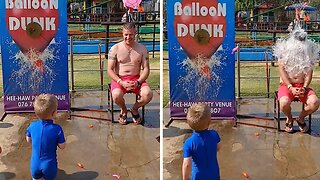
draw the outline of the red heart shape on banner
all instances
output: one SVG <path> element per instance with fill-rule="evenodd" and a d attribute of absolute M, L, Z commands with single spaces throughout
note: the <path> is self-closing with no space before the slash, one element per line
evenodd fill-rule
<path fill-rule="evenodd" d="M 6 22 L 8 30 L 12 38 L 17 45 L 23 53 L 27 53 L 31 48 L 38 52 L 42 52 L 49 44 L 55 35 L 58 29 L 58 9 L 52 8 L 42 9 L 41 7 L 37 9 L 20 9 L 14 8 L 10 9 L 6 9 Z M 27 32 L 27 25 L 34 22 L 42 27 L 38 34 L 34 36 L 35 35 L 30 35 L 30 32 Z M 38 19 L 35 22 L 34 19 Z M 36 29 L 32 29 L 31 32 Z"/>
<path fill-rule="evenodd" d="M 218 6 L 217 0 L 204 0 L 195 2 L 194 0 L 183 0 L 180 5 L 175 4 L 175 8 L 174 27 L 177 38 L 181 46 L 189 57 L 193 59 L 198 55 L 209 58 L 213 55 L 222 43 L 224 39 L 226 32 L 226 19 L 225 14 L 220 12 L 226 11 L 226 7 L 222 5 Z M 181 13 L 183 15 L 177 15 L 177 10 Z M 185 15 L 184 12 L 191 14 L 189 15 Z"/>

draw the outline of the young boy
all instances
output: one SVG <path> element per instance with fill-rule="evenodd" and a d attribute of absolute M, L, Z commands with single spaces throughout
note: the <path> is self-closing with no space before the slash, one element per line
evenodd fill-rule
<path fill-rule="evenodd" d="M 27 142 L 32 144 L 32 151 L 30 167 L 33 180 L 41 179 L 50 180 L 54 180 L 57 174 L 57 161 L 56 154 L 57 146 L 61 149 L 65 149 L 65 139 L 63 131 L 60 125 L 54 124 L 53 117 L 55 117 L 57 110 L 58 103 L 56 97 L 53 95 L 46 94 L 42 94 L 35 98 L 34 105 L 34 109 L 35 113 L 39 119 L 31 123 L 27 129 L 26 138 Z"/>
<path fill-rule="evenodd" d="M 220 138 L 218 134 L 215 130 L 208 130 L 209 125 L 211 121 L 211 116 L 210 109 L 207 105 L 203 103 L 199 103 L 191 106 L 188 110 L 187 117 L 187 121 L 190 127 L 194 130 L 192 135 L 185 142 L 183 148 L 183 157 L 184 155 L 182 170 L 183 180 L 190 180 L 188 179 L 197 180 L 219 180 L 220 178 L 219 168 L 217 158 L 217 152 L 221 147 Z"/>

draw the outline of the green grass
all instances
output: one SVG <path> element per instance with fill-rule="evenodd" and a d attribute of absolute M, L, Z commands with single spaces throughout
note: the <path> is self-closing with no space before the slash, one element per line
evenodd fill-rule
<path fill-rule="evenodd" d="M 99 68 L 100 66 L 99 60 L 99 56 L 96 55 L 92 56 L 79 56 L 79 55 L 74 57 L 74 68 L 76 72 L 74 74 L 74 82 L 75 90 L 80 89 L 100 89 L 101 87 L 101 81 Z M 159 55 L 157 54 L 154 59 L 150 54 L 150 67 L 151 69 L 150 74 L 147 80 L 148 84 L 153 88 L 157 88 L 160 84 L 160 72 Z M 107 69 L 107 61 L 103 59 L 104 63 L 103 70 L 103 84 L 105 88 L 108 83 L 110 83 L 110 78 L 108 77 L 106 69 Z M 71 81 L 69 81 L 69 84 L 71 84 Z M 88 71 L 88 70 L 92 70 L 93 71 Z"/>

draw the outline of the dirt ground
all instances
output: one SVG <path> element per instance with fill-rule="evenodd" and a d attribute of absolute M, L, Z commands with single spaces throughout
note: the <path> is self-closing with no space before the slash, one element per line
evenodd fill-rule
<path fill-rule="evenodd" d="M 320 157 L 318 154 L 320 146 L 320 116 L 319 112 L 315 112 L 312 116 L 312 129 L 311 134 L 305 134 L 298 132 L 291 134 L 283 132 L 278 132 L 275 128 L 275 123 L 273 119 L 273 99 L 259 98 L 261 99 L 243 99 L 239 101 L 237 111 L 239 117 L 237 126 L 234 126 L 236 121 L 224 120 L 213 120 L 209 129 L 216 129 L 221 138 L 222 147 L 218 154 L 218 159 L 220 170 L 221 180 L 239 180 L 243 179 L 260 180 L 316 180 L 320 179 Z M 182 147 L 185 140 L 191 135 L 192 131 L 185 120 L 175 120 L 168 128 L 163 128 L 163 165 L 164 169 L 163 180 L 178 180 L 182 179 L 181 170 L 183 158 L 182 157 L 183 152 Z M 296 118 L 301 109 L 301 104 L 293 104 L 293 114 Z M 164 109 L 164 125 L 168 123 L 169 119 L 169 108 Z M 281 120 L 281 127 L 284 128 L 284 122 Z M 296 122 L 293 129 L 298 130 Z M 247 173 L 248 178 L 244 177 L 243 173 Z"/>
<path fill-rule="evenodd" d="M 87 180 L 96 179 L 100 180 L 111 179 L 117 179 L 116 176 L 120 176 L 120 179 L 136 180 L 147 179 L 160 179 L 160 144 L 156 138 L 160 135 L 159 126 L 159 97 L 155 91 L 153 100 L 146 106 L 145 121 L 144 126 L 140 125 L 129 124 L 124 126 L 117 123 L 110 123 L 110 112 L 75 111 L 71 112 L 71 118 L 69 113 L 59 113 L 56 119 L 56 123 L 60 124 L 64 131 L 67 143 L 66 149 L 62 150 L 58 150 L 58 171 L 57 180 Z M 9 114 L 0 125 L 0 141 L 3 151 L 0 155 L 0 180 L 7 180 L 11 179 L 24 180 L 31 178 L 29 170 L 30 166 L 29 161 L 31 153 L 31 146 L 26 143 L 25 138 L 26 129 L 30 122 L 37 118 L 32 114 Z M 96 109 L 107 109 L 106 93 L 96 92 L 83 92 L 76 94 L 72 100 L 72 107 Z M 129 106 L 133 105 L 133 96 L 126 97 Z M 90 118 L 82 118 L 78 116 L 87 116 Z M 79 167 L 78 163 L 82 164 L 83 168 Z M 115 114 L 116 118 L 119 115 Z"/>

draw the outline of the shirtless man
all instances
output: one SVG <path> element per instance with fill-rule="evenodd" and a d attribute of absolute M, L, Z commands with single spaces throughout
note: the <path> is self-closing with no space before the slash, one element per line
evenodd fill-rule
<path fill-rule="evenodd" d="M 320 103 L 318 98 L 313 90 L 309 86 L 311 82 L 313 73 L 313 69 L 314 63 L 318 56 L 319 50 L 316 44 L 311 41 L 307 40 L 307 32 L 299 28 L 293 31 L 291 35 L 288 39 L 281 41 L 277 43 L 274 49 L 274 53 L 277 58 L 278 56 L 280 79 L 280 85 L 278 89 L 278 99 L 280 103 L 280 110 L 287 116 L 285 131 L 288 132 L 293 132 L 293 118 L 291 112 L 291 103 L 296 97 L 302 102 L 306 104 L 299 116 L 296 120 L 298 124 L 300 131 L 304 133 L 309 131 L 309 127 L 305 124 L 304 118 L 318 109 Z"/>
<path fill-rule="evenodd" d="M 136 29 L 134 23 L 126 23 L 123 26 L 122 34 L 123 32 L 123 41 L 120 42 L 111 47 L 108 57 L 108 68 L 107 66 L 108 74 L 112 80 L 111 85 L 111 89 L 112 97 L 115 103 L 120 107 L 121 111 L 118 120 L 120 124 L 127 124 L 127 108 L 125 104 L 124 95 L 128 92 L 132 92 L 141 96 L 140 100 L 135 103 L 130 111 L 132 115 L 133 121 L 136 124 L 141 124 L 141 119 L 138 110 L 140 107 L 150 102 L 153 96 L 152 92 L 145 80 L 148 78 L 150 72 L 149 63 L 149 57 L 147 49 L 142 44 L 135 42 Z"/>

